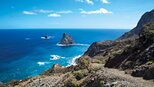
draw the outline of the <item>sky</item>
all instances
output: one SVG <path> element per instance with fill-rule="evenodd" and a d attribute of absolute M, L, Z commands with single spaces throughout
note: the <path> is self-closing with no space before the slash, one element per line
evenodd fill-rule
<path fill-rule="evenodd" d="M 86 29 L 90 28 L 107 29 L 131 29 L 136 26 L 136 25 L 140 18 L 145 12 L 150 11 L 154 8 L 154 0 L 0 0 L 0 29 L 33 29 L 47 28 L 51 29 L 56 28 L 81 28 Z"/>

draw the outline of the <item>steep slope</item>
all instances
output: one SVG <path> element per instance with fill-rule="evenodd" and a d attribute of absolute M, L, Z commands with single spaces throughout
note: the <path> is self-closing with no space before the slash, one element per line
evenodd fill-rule
<path fill-rule="evenodd" d="M 146 12 L 141 18 L 138 23 L 136 27 L 130 31 L 126 33 L 119 38 L 117 39 L 119 40 L 131 38 L 135 38 L 138 37 L 139 34 L 142 30 L 143 25 L 147 23 L 154 22 L 154 10 L 153 10 L 149 12 Z"/>
<path fill-rule="evenodd" d="M 105 67 L 112 68 L 116 68 L 120 69 L 125 70 L 134 76 L 141 76 L 145 78 L 146 79 L 154 79 L 154 63 L 153 65 L 154 59 L 154 23 L 148 23 L 143 26 L 141 30 L 142 30 L 139 35 L 139 37 L 138 39 L 130 40 L 112 41 L 98 42 L 93 43 L 87 51 L 88 52 L 85 52 L 84 56 L 88 56 L 92 59 L 97 59 L 101 61 L 105 64 Z"/>

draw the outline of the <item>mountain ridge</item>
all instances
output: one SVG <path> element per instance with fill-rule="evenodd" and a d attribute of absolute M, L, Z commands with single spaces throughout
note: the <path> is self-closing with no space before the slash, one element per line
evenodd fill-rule
<path fill-rule="evenodd" d="M 134 38 L 138 38 L 139 34 L 142 30 L 143 25 L 150 22 L 154 22 L 154 9 L 148 12 L 144 13 L 137 24 L 137 26 L 131 30 L 132 31 L 127 32 L 117 39 L 120 40 L 131 38 L 131 39 Z"/>

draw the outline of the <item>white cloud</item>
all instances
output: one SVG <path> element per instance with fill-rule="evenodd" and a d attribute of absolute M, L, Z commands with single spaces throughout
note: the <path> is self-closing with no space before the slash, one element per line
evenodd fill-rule
<path fill-rule="evenodd" d="M 107 0 L 101 0 L 102 3 L 107 4 L 110 2 Z"/>
<path fill-rule="evenodd" d="M 75 0 L 78 2 L 84 3 L 85 1 L 85 3 L 93 5 L 95 3 L 91 0 Z"/>
<path fill-rule="evenodd" d="M 42 13 L 50 13 L 54 11 L 50 10 L 47 10 L 42 9 L 38 10 L 35 10 L 35 12 Z"/>
<path fill-rule="evenodd" d="M 113 13 L 103 8 L 98 9 L 100 10 L 88 11 L 86 11 L 82 9 L 79 10 L 81 10 L 81 14 L 109 14 Z"/>
<path fill-rule="evenodd" d="M 35 15 L 37 13 L 30 11 L 23 11 L 23 14 L 30 15 Z"/>
<path fill-rule="evenodd" d="M 32 15 L 44 13 L 45 14 L 49 14 L 48 17 L 61 17 L 61 14 L 67 14 L 74 13 L 70 10 L 56 11 L 50 10 L 38 9 L 40 10 L 27 11 L 23 11 L 23 14 Z"/>
<path fill-rule="evenodd" d="M 70 10 L 66 10 L 68 11 L 62 11 L 56 12 L 60 14 L 65 14 L 74 13 Z"/>
<path fill-rule="evenodd" d="M 87 3 L 93 5 L 95 3 L 91 0 L 86 0 Z"/>
<path fill-rule="evenodd" d="M 48 17 L 61 17 L 61 15 L 56 13 L 51 13 L 53 14 L 49 14 Z"/>
<path fill-rule="evenodd" d="M 95 3 L 93 1 L 95 0 L 74 0 L 78 2 L 85 3 L 93 5 Z M 97 0 L 100 1 L 105 4 L 111 3 L 108 1 L 110 0 Z"/>
<path fill-rule="evenodd" d="M 84 2 L 84 0 L 75 0 L 78 2 Z"/>

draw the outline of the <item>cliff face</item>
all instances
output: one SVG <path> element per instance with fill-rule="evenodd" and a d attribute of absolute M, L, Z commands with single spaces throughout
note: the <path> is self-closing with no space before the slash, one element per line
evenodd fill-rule
<path fill-rule="evenodd" d="M 143 25 L 147 23 L 154 22 L 154 10 L 153 10 L 149 12 L 146 12 L 141 18 L 138 23 L 136 27 L 130 31 L 126 33 L 119 38 L 117 39 L 120 40 L 130 38 L 137 38 L 142 30 Z"/>
<path fill-rule="evenodd" d="M 86 51 L 84 55 L 89 55 L 87 56 L 93 57 L 100 53 L 103 53 L 105 50 L 104 49 L 114 46 L 116 44 L 112 41 L 106 41 L 102 42 L 95 42 L 89 47 L 88 51 Z"/>
<path fill-rule="evenodd" d="M 87 52 L 86 51 L 85 56 L 88 56 L 93 59 L 99 59 L 100 61 L 105 60 L 104 65 L 105 63 L 105 67 L 112 68 L 116 68 L 128 71 L 129 69 L 129 73 L 133 75 L 134 76 L 141 76 L 145 78 L 146 79 L 154 79 L 154 70 L 153 72 L 154 63 L 153 65 L 154 59 L 154 23 L 148 23 L 143 26 L 141 30 L 142 30 L 139 34 L 139 38 L 131 40 L 112 41 L 111 41 L 106 44 L 106 42 L 96 42 L 99 44 L 93 43 L 95 44 L 91 45 Z"/>
<path fill-rule="evenodd" d="M 121 36 L 118 40 L 112 41 L 97 42 L 93 43 L 85 53 L 84 56 L 88 56 L 92 59 L 97 59 L 101 61 L 105 64 L 105 67 L 111 68 L 115 68 L 125 70 L 127 74 L 128 73 L 134 76 L 139 76 L 144 78 L 145 79 L 154 79 L 154 57 L 154 10 L 150 11 L 152 12 L 148 12 L 144 14 L 138 23 L 138 24 L 134 29 L 127 33 Z"/>
<path fill-rule="evenodd" d="M 145 25 L 144 25 L 142 32 L 140 34 L 139 39 L 137 39 L 133 41 L 131 42 L 133 43 L 129 43 L 130 45 L 129 47 L 125 48 L 123 52 L 119 55 L 117 56 L 119 57 L 110 58 L 107 62 L 105 66 L 110 67 L 117 67 L 115 66 L 125 69 L 130 68 L 134 68 L 135 66 L 139 66 L 145 64 L 149 61 L 153 62 L 154 58 L 153 57 L 154 53 L 153 55 L 154 47 L 153 49 L 154 41 L 154 23 L 149 23 Z M 120 59 L 124 59 L 124 60 L 120 62 L 120 61 L 114 64 L 113 63 L 117 60 L 122 60 Z M 119 65 L 116 64 L 119 63 Z M 123 57 L 124 56 L 126 57 Z"/>

